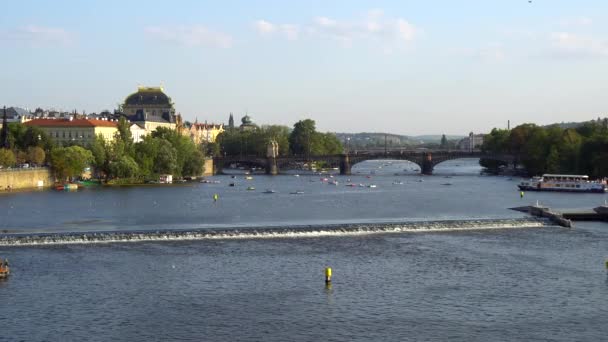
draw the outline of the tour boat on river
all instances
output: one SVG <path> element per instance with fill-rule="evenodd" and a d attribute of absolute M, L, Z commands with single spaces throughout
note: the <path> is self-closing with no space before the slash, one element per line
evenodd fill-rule
<path fill-rule="evenodd" d="M 607 189 L 605 181 L 601 181 L 589 180 L 588 175 L 575 175 L 553 174 L 545 174 L 541 177 L 535 177 L 529 180 L 522 181 L 518 186 L 521 191 L 552 191 L 575 192 L 587 192 L 604 193 Z"/>

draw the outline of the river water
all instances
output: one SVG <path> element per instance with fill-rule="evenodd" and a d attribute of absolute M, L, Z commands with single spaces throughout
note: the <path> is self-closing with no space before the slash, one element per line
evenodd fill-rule
<path fill-rule="evenodd" d="M 601 223 L 577 223 L 574 229 L 556 227 L 507 209 L 537 202 L 556 208 L 567 207 L 591 208 L 604 203 L 608 196 L 595 194 L 526 193 L 522 200 L 516 188 L 517 178 L 481 176 L 475 160 L 457 160 L 438 165 L 433 176 L 417 176 L 413 164 L 394 161 L 365 162 L 354 167 L 354 176 L 284 175 L 273 177 L 258 175 L 247 181 L 243 175 L 211 177 L 221 183 L 162 186 L 89 189 L 75 192 L 44 191 L 0 194 L 0 257 L 10 258 L 13 274 L 0 283 L 0 341 L 168 341 L 406 341 L 443 340 L 466 341 L 601 341 L 608 337 L 608 276 L 603 262 L 608 258 L 608 225 Z M 333 267 L 333 284 L 327 288 L 323 277 L 325 266 Z M 332 186 L 320 178 L 340 183 Z"/>

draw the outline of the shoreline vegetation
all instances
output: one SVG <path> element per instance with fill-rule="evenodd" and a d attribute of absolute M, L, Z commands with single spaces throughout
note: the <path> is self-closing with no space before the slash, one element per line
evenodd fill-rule
<path fill-rule="evenodd" d="M 203 176 L 205 158 L 216 156 L 254 155 L 265 156 L 269 143 L 278 142 L 279 155 L 300 154 L 316 155 L 321 154 L 337 154 L 343 151 L 342 145 L 334 133 L 321 133 L 316 131 L 315 121 L 310 119 L 298 121 L 291 130 L 288 126 L 271 125 L 259 127 L 250 124 L 247 129 L 230 127 L 218 136 L 215 142 L 194 143 L 190 136 L 179 129 L 160 127 L 143 137 L 142 141 L 135 143 L 130 130 L 130 123 L 125 117 L 121 117 L 117 124 L 117 131 L 112 139 L 105 139 L 100 134 L 90 143 L 83 145 L 76 142 L 57 144 L 40 128 L 35 126 L 27 127 L 20 123 L 7 123 L 8 131 L 6 142 L 2 145 L 11 148 L 0 148 L 0 167 L 4 168 L 37 166 L 48 166 L 56 180 L 55 184 L 60 186 L 82 180 L 92 179 L 111 186 L 125 186 L 142 185 L 158 182 L 161 175 L 171 175 L 175 181 Z"/>
<path fill-rule="evenodd" d="M 526 124 L 520 125 L 510 130 L 494 128 L 485 138 L 481 148 L 483 152 L 508 154 L 513 155 L 529 176 L 540 175 L 547 173 L 558 174 L 582 174 L 599 179 L 608 176 L 608 118 L 601 120 L 586 122 L 577 127 L 562 128 L 558 124 L 544 127 L 533 124 Z M 480 165 L 490 170 L 499 170 L 507 166 L 502 162 L 481 158 Z"/>

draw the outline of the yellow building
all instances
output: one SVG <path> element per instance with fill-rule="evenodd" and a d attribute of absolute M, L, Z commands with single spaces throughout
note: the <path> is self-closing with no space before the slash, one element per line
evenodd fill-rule
<path fill-rule="evenodd" d="M 101 135 L 107 141 L 113 140 L 116 132 L 118 132 L 117 127 L 117 122 L 113 121 L 88 119 L 35 119 L 30 121 L 25 122 L 24 125 L 28 127 L 39 127 L 55 142 L 59 144 L 75 143 L 81 145 L 87 145 L 93 142 L 96 136 Z"/>
<path fill-rule="evenodd" d="M 137 124 L 146 130 L 146 134 L 149 134 L 159 127 L 164 127 L 172 129 L 176 129 L 180 121 L 179 116 L 175 114 L 174 104 L 169 96 L 165 94 L 162 87 L 143 87 L 139 86 L 137 91 L 126 98 L 122 107 L 122 112 L 126 115 L 130 122 Z"/>
<path fill-rule="evenodd" d="M 182 134 L 189 136 L 196 145 L 207 142 L 211 143 L 215 142 L 218 135 L 224 132 L 224 128 L 223 124 L 206 124 L 208 123 L 201 124 L 196 122 L 189 127 L 183 127 Z"/>

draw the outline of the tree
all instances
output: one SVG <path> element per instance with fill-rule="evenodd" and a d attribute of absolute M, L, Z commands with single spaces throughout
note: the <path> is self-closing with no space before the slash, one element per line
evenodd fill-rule
<path fill-rule="evenodd" d="M 93 165 L 95 168 L 96 173 L 98 177 L 105 176 L 106 181 L 110 174 L 109 164 L 110 158 L 109 154 L 111 154 L 109 146 L 105 139 L 101 135 L 97 135 L 94 140 L 89 147 L 89 149 L 92 153 L 93 157 Z"/>
<path fill-rule="evenodd" d="M 204 169 L 204 156 L 202 152 L 197 150 L 192 153 L 185 161 L 182 172 L 182 176 L 199 176 L 203 173 Z"/>
<path fill-rule="evenodd" d="M 127 155 L 122 155 L 119 159 L 115 161 L 110 164 L 110 171 L 112 175 L 118 178 L 134 178 L 138 176 L 139 171 L 139 167 L 135 160 L 131 157 Z"/>
<path fill-rule="evenodd" d="M 158 174 L 173 174 L 177 171 L 178 165 L 178 160 L 177 153 L 176 149 L 172 146 L 170 142 L 164 139 L 158 139 L 158 153 L 155 159 L 154 171 Z"/>
<path fill-rule="evenodd" d="M 290 147 L 293 153 L 297 155 L 304 155 L 308 156 L 315 153 L 312 148 L 314 141 L 316 129 L 315 126 L 315 121 L 310 119 L 304 119 L 306 120 L 301 120 L 294 124 L 294 127 L 290 135 L 289 139 Z"/>
<path fill-rule="evenodd" d="M 28 148 L 28 158 L 29 162 L 34 164 L 37 165 L 41 165 L 45 162 L 46 155 L 44 151 L 41 147 L 35 146 Z"/>
<path fill-rule="evenodd" d="M 0 166 L 5 167 L 13 167 L 16 163 L 16 159 L 14 153 L 9 149 L 4 148 L 0 148 Z"/>
<path fill-rule="evenodd" d="M 560 156 L 558 151 L 557 146 L 551 146 L 550 151 L 547 157 L 546 166 L 546 171 L 549 173 L 559 173 L 560 171 Z"/>
<path fill-rule="evenodd" d="M 93 160 L 93 154 L 88 150 L 80 146 L 72 146 L 68 147 L 54 148 L 51 155 L 52 166 L 56 176 L 60 179 L 72 178 L 83 173 L 85 167 L 89 165 Z"/>
<path fill-rule="evenodd" d="M 117 127 L 118 130 L 116 134 L 116 138 L 123 143 L 124 149 L 124 153 L 128 154 L 128 155 L 132 156 L 134 152 L 133 147 L 133 139 L 132 134 L 130 130 L 130 124 L 123 115 L 121 116 L 118 122 Z"/>

